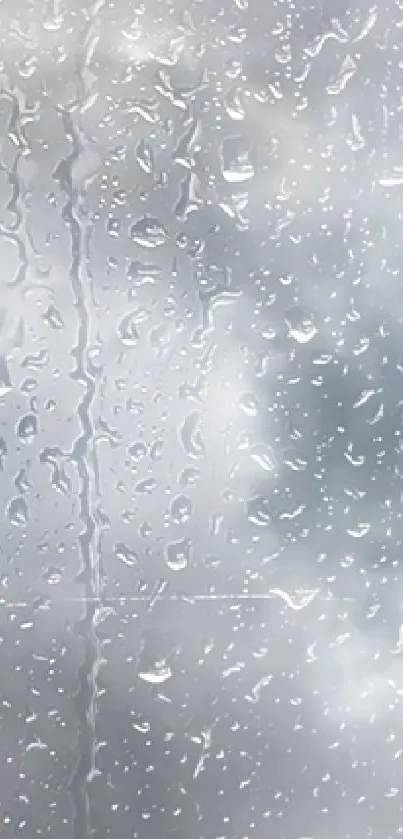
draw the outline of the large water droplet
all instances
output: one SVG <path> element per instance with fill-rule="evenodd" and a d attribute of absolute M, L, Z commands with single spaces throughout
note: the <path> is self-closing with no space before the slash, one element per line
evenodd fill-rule
<path fill-rule="evenodd" d="M 191 516 L 192 510 L 192 501 L 186 496 L 182 495 L 177 497 L 172 501 L 171 508 L 171 517 L 173 521 L 177 524 L 181 524 L 187 522 Z"/>
<path fill-rule="evenodd" d="M 144 457 L 146 456 L 147 452 L 147 448 L 144 442 L 138 441 L 129 446 L 128 452 L 131 458 L 136 461 L 140 461 Z"/>
<path fill-rule="evenodd" d="M 17 429 L 17 433 L 18 437 L 26 443 L 31 443 L 35 437 L 38 431 L 38 423 L 37 418 L 35 414 L 28 414 L 23 417 L 19 421 Z"/>
<path fill-rule="evenodd" d="M 244 393 L 240 398 L 239 403 L 241 410 L 248 416 L 253 417 L 257 414 L 259 406 L 258 401 L 254 394 L 250 393 Z"/>
<path fill-rule="evenodd" d="M 263 469 L 268 472 L 274 471 L 276 467 L 276 463 L 273 451 L 270 447 L 262 444 L 258 444 L 253 447 L 251 453 L 251 458 Z"/>
<path fill-rule="evenodd" d="M 186 569 L 191 558 L 192 550 L 192 543 L 190 539 L 184 537 L 184 539 L 174 542 L 168 544 L 165 549 L 165 557 L 167 566 L 173 571 L 180 571 Z"/>
<path fill-rule="evenodd" d="M 172 671 L 169 665 L 164 662 L 157 662 L 154 668 L 149 669 L 146 671 L 138 671 L 138 677 L 142 680 L 151 684 L 161 684 L 168 680 L 172 675 Z"/>
<path fill-rule="evenodd" d="M 139 337 L 136 322 L 135 313 L 129 311 L 120 321 L 118 325 L 118 334 L 122 344 L 128 347 L 136 347 Z"/>
<path fill-rule="evenodd" d="M 223 142 L 221 150 L 222 168 L 223 178 L 229 183 L 241 183 L 251 179 L 255 173 L 250 157 L 251 152 L 250 147 L 243 137 L 237 136 L 228 138 Z"/>
<path fill-rule="evenodd" d="M 21 526 L 27 523 L 29 519 L 28 509 L 26 501 L 24 497 L 19 496 L 12 499 L 9 503 L 7 507 L 7 515 L 11 523 L 15 526 Z"/>
<path fill-rule="evenodd" d="M 301 344 L 307 343 L 313 339 L 317 333 L 317 328 L 314 321 L 314 315 L 305 307 L 297 305 L 289 309 L 286 314 L 285 319 L 289 332 L 289 336 Z"/>
<path fill-rule="evenodd" d="M 138 560 L 138 555 L 132 550 L 123 543 L 121 542 L 114 546 L 115 553 L 118 559 L 124 564 L 129 567 L 133 567 L 137 564 Z"/>
<path fill-rule="evenodd" d="M 57 585 L 62 581 L 63 577 L 62 571 L 59 567 L 51 566 L 47 568 L 46 567 L 43 577 L 47 584 L 52 586 Z"/>
<path fill-rule="evenodd" d="M 154 248 L 162 246 L 166 243 L 168 236 L 166 229 L 158 219 L 148 216 L 144 216 L 131 227 L 131 236 L 134 242 L 139 245 L 146 248 Z"/>
<path fill-rule="evenodd" d="M 136 159 L 138 164 L 143 171 L 147 174 L 151 174 L 153 170 L 154 162 L 153 152 L 151 147 L 143 138 L 138 144 L 136 151 Z"/>
<path fill-rule="evenodd" d="M 269 503 L 267 499 L 261 496 L 250 499 L 247 503 L 247 519 L 253 524 L 259 526 L 268 526 L 272 518 L 269 507 Z"/>
<path fill-rule="evenodd" d="M 187 454 L 194 458 L 200 458 L 205 452 L 205 447 L 199 423 L 200 423 L 200 416 L 199 412 L 194 412 L 185 418 L 184 422 L 180 430 L 180 439 Z"/>

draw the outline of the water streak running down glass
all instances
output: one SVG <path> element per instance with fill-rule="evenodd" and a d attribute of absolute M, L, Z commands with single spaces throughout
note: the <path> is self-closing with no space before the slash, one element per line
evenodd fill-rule
<path fill-rule="evenodd" d="M 401 718 L 403 709 L 402 520 L 403 395 L 402 200 L 403 185 L 401 55 L 403 4 L 365 0 L 231 0 L 151 1 L 5 0 L 0 4 L 0 481 L 2 519 L 0 545 L 0 837 L 7 839 L 332 839 L 397 838 L 403 830 Z"/>

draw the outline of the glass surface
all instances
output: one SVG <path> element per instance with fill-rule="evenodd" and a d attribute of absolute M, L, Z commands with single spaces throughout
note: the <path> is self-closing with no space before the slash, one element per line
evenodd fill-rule
<path fill-rule="evenodd" d="M 5 0 L 0 4 L 0 446 L 2 523 L 0 545 L 0 837 L 63 839 L 394 839 L 403 832 L 402 768 L 403 620 L 401 612 L 403 367 L 401 299 L 403 161 L 401 88 L 403 3 L 264 0 L 113 2 Z"/>

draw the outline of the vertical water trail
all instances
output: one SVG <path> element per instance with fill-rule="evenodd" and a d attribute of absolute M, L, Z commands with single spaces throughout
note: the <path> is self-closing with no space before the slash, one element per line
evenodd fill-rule
<path fill-rule="evenodd" d="M 90 336 L 90 317 L 88 285 L 85 281 L 84 254 L 84 233 L 79 213 L 80 189 L 73 183 L 72 168 L 82 152 L 80 137 L 72 113 L 63 111 L 62 116 L 67 137 L 72 143 L 71 155 L 61 161 L 54 174 L 66 196 L 62 216 L 70 230 L 71 250 L 70 279 L 78 321 L 77 342 L 71 353 L 76 363 L 70 377 L 82 386 L 83 395 L 77 407 L 82 432 L 74 443 L 70 456 L 77 469 L 80 483 L 79 502 L 82 530 L 79 536 L 79 543 L 82 567 L 80 579 L 84 587 L 84 615 L 76 625 L 76 631 L 83 640 L 84 658 L 78 673 L 78 688 L 75 701 L 79 724 L 79 738 L 78 743 L 79 759 L 70 783 L 70 790 L 75 808 L 74 825 L 75 839 L 87 839 L 91 834 L 88 782 L 94 771 L 94 760 L 96 752 L 96 733 L 95 729 L 97 686 L 97 677 L 101 660 L 99 641 L 95 629 L 100 593 L 99 560 L 97 553 L 97 530 L 93 513 L 91 463 L 94 444 L 94 430 L 91 411 L 96 387 L 87 365 L 87 354 Z"/>

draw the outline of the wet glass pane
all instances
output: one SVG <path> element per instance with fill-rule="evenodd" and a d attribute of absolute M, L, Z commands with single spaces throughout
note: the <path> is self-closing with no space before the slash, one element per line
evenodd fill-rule
<path fill-rule="evenodd" d="M 358 839 L 402 834 L 402 666 L 401 563 L 402 351 L 401 347 L 402 95 L 400 87 L 403 3 L 261 0 L 116 2 L 4 0 L 0 5 L 0 477 L 2 518 L 0 548 L 0 836 L 11 839 L 45 836 L 60 839 Z"/>

